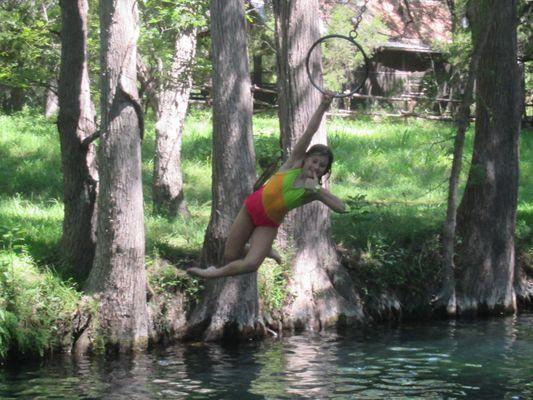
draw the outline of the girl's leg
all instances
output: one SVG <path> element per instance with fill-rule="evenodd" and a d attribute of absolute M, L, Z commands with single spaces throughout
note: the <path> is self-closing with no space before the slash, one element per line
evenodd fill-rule
<path fill-rule="evenodd" d="M 231 226 L 226 240 L 224 254 L 224 262 L 227 263 L 244 257 L 244 249 L 246 244 L 250 238 L 255 228 L 251 219 L 244 205 L 237 215 Z M 186 269 L 189 274 L 200 276 L 201 271 L 205 271 L 205 269 L 194 267 Z M 209 267 L 212 269 L 216 267 Z"/>
<path fill-rule="evenodd" d="M 245 246 L 252 234 L 255 228 L 251 219 L 244 205 L 243 206 L 234 221 L 231 227 L 226 240 L 224 254 L 224 262 L 226 263 L 244 257 Z"/>
<path fill-rule="evenodd" d="M 224 261 L 226 264 L 233 261 L 243 258 L 248 254 L 250 248 L 250 244 L 246 244 L 251 236 L 254 229 L 253 222 L 244 206 L 240 211 L 231 227 L 225 244 Z M 272 248 L 267 256 L 268 257 L 274 259 L 279 265 L 281 262 L 281 257 L 277 251 Z"/>
<path fill-rule="evenodd" d="M 254 230 L 250 239 L 250 248 L 244 259 L 240 259 L 233 261 L 221 268 L 210 268 L 206 269 L 192 268 L 186 270 L 190 273 L 205 278 L 212 278 L 232 276 L 246 273 L 255 272 L 269 253 L 273 242 L 277 234 L 277 228 L 271 227 L 256 227 Z"/>
<path fill-rule="evenodd" d="M 274 247 L 271 247 L 271 249 L 267 257 L 273 259 L 277 264 L 281 264 L 282 260 L 281 256 L 278 251 L 275 250 Z M 249 252 L 250 246 L 251 245 L 247 244 L 244 249 L 244 256 Z M 234 261 L 232 260 L 228 260 L 228 259 L 225 261 Z"/>

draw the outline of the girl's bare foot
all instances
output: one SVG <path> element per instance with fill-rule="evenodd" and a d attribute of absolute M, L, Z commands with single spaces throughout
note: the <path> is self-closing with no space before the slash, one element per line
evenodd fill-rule
<path fill-rule="evenodd" d="M 189 268 L 187 269 L 187 273 L 191 275 L 200 277 L 205 278 L 211 278 L 213 277 L 213 273 L 217 270 L 217 268 L 213 266 L 211 266 L 205 269 L 194 267 Z"/>

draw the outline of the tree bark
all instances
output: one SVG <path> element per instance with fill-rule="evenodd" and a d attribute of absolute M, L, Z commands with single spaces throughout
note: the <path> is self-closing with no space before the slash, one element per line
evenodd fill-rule
<path fill-rule="evenodd" d="M 51 117 L 58 113 L 59 109 L 58 90 L 58 84 L 57 79 L 52 79 L 49 83 L 49 87 L 47 87 L 45 91 L 44 108 L 44 115 L 47 119 Z"/>
<path fill-rule="evenodd" d="M 100 19 L 101 29 L 101 110 L 102 118 L 99 154 L 100 176 L 100 190 L 98 200 L 98 233 L 95 263 L 87 283 L 87 291 L 95 296 L 99 302 L 98 317 L 98 330 L 108 349 L 123 351 L 145 347 L 147 343 L 146 273 L 144 263 L 144 226 L 141 166 L 141 149 L 142 119 L 136 84 L 136 46 L 139 30 L 136 0 L 120 0 L 116 2 L 101 1 Z"/>
<path fill-rule="evenodd" d="M 462 242 L 458 250 L 458 283 L 457 306 L 459 314 L 489 314 L 512 313 L 516 311 L 516 296 L 513 288 L 515 259 L 514 237 L 518 189 L 518 150 L 520 123 L 519 79 L 516 61 L 517 48 L 516 29 L 516 0 L 501 2 L 496 0 L 486 1 L 472 1 L 472 28 L 474 45 L 479 41 L 486 26 L 490 14 L 494 11 L 494 20 L 490 27 L 487 42 L 481 53 L 476 86 L 476 123 L 473 156 L 464 195 L 458 211 L 458 229 Z"/>
<path fill-rule="evenodd" d="M 183 179 L 181 167 L 181 147 L 184 122 L 188 106 L 189 97 L 192 84 L 192 68 L 196 50 L 196 41 L 197 31 L 195 27 L 177 34 L 175 44 L 175 51 L 171 66 L 170 71 L 160 71 L 163 77 L 155 97 L 157 105 L 156 110 L 156 143 L 153 188 L 154 209 L 174 217 L 178 215 L 189 216 L 189 212 L 186 205 L 183 188 Z"/>
<path fill-rule="evenodd" d="M 47 119 L 57 114 L 59 110 L 58 97 L 58 79 L 54 76 L 49 82 L 48 87 L 46 87 L 44 95 L 44 115 Z M 41 5 L 41 8 L 43 20 L 47 23 L 50 23 L 48 16 L 47 4 L 44 1 Z M 86 15 L 84 20 L 86 20 Z"/>
<path fill-rule="evenodd" d="M 64 180 L 64 208 L 63 231 L 61 243 L 65 260 L 72 266 L 77 277 L 82 280 L 87 277 L 93 262 L 96 243 L 96 230 L 95 209 L 98 187 L 98 176 L 96 162 L 96 152 L 94 144 L 82 145 L 82 141 L 93 134 L 96 129 L 90 95 L 90 89 L 87 62 L 87 28 L 88 0 L 69 1 L 61 0 L 62 24 L 62 48 L 58 95 L 59 110 L 57 123 L 60 137 L 62 168 Z"/>
<path fill-rule="evenodd" d="M 340 264 L 330 232 L 330 211 L 323 205 L 316 202 L 300 208 L 288 215 L 281 230 L 279 244 L 285 248 L 295 246 L 295 253 L 292 266 L 292 276 L 289 283 L 289 290 L 292 299 L 283 311 L 285 328 L 300 330 L 317 330 L 347 322 L 360 321 L 363 317 L 361 304 L 350 277 Z M 312 114 L 320 103 L 320 93 L 313 88 L 306 74 L 305 61 L 308 49 L 319 38 L 318 23 L 318 2 L 314 0 L 309 1 L 297 0 L 290 2 L 275 0 L 274 5 L 276 28 L 279 112 L 282 148 L 285 160 L 289 155 L 292 147 L 303 133 Z M 312 61 L 316 82 L 321 78 L 321 61 L 317 58 Z M 315 135 L 313 143 L 327 143 L 323 125 Z"/>
<path fill-rule="evenodd" d="M 17 87 L 12 87 L 10 90 L 10 95 L 7 107 L 8 113 L 22 111 L 25 103 L 25 93 L 23 88 Z"/>
<path fill-rule="evenodd" d="M 212 0 L 210 9 L 213 64 L 213 144 L 212 171 L 213 177 L 211 218 L 205 235 L 202 261 L 204 265 L 222 264 L 224 246 L 231 224 L 242 206 L 245 197 L 251 192 L 255 177 L 255 158 L 252 134 L 252 100 L 247 56 L 246 25 L 243 3 L 239 0 Z M 214 280 L 207 283 L 204 300 L 195 310 L 190 320 L 189 336 L 202 336 L 206 340 L 235 340 L 264 335 L 265 330 L 260 315 L 257 291 L 257 273 L 250 273 L 245 275 Z"/>
<path fill-rule="evenodd" d="M 444 278 L 441 292 L 437 301 L 437 306 L 445 308 L 447 316 L 455 316 L 457 312 L 455 269 L 455 249 L 457 218 L 457 206 L 459 179 L 461 170 L 465 135 L 470 123 L 470 108 L 473 101 L 473 94 L 475 79 L 480 57 L 488 37 L 489 28 L 493 20 L 492 13 L 489 17 L 487 25 L 480 34 L 479 38 L 476 42 L 474 51 L 471 55 L 467 77 L 462 92 L 462 100 L 455 121 L 457 127 L 457 131 L 454 142 L 454 150 L 449 182 L 446 219 L 444 224 L 442 240 L 443 246 L 443 266 Z"/>

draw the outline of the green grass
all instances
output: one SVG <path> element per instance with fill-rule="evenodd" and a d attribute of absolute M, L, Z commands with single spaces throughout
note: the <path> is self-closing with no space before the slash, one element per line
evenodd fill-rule
<path fill-rule="evenodd" d="M 423 121 L 395 122 L 391 121 L 375 122 L 369 120 L 353 121 L 335 119 L 330 123 L 329 134 L 330 142 L 337 160 L 334 165 L 332 180 L 333 191 L 348 202 L 352 209 L 351 218 L 334 216 L 336 238 L 361 248 L 365 246 L 369 237 L 377 235 L 387 241 L 404 241 L 410 238 L 419 231 L 426 231 L 441 222 L 444 214 L 453 127 L 448 124 Z"/>
<path fill-rule="evenodd" d="M 61 163 L 58 142 L 58 134 L 52 121 L 48 121 L 36 114 L 25 112 L 11 116 L 0 116 L 1 135 L 0 142 L 0 158 L 1 162 L 0 175 L 0 195 L 10 197 L 18 194 L 27 200 L 37 203 L 59 198 L 62 191 Z"/>
<path fill-rule="evenodd" d="M 70 319 L 82 295 L 76 290 L 73 281 L 61 279 L 57 273 L 45 265 L 37 265 L 27 252 L 22 243 L 21 236 L 18 240 L 16 235 L 7 240 L 5 232 L 2 236 L 4 248 L 0 253 L 0 359 L 6 357 L 9 352 L 15 352 L 20 355 L 42 354 L 56 348 L 62 348 L 62 342 L 70 340 Z"/>
<path fill-rule="evenodd" d="M 406 121 L 328 118 L 328 138 L 336 158 L 330 183 L 332 191 L 350 204 L 350 214 L 332 216 L 334 238 L 343 250 L 344 259 L 363 292 L 371 296 L 373 290 L 397 290 L 408 300 L 424 294 L 428 282 L 436 282 L 438 274 L 438 235 L 445 215 L 447 186 L 454 131 L 452 124 L 412 120 Z M 30 110 L 10 116 L 0 116 L 0 260 L 0 310 L 9 310 L 0 314 L 0 358 L 11 345 L 25 351 L 41 352 L 52 346 L 52 340 L 40 326 L 58 330 L 60 322 L 45 313 L 38 320 L 35 311 L 48 307 L 59 315 L 67 315 L 80 294 L 75 283 L 68 280 L 68 271 L 61 263 L 59 246 L 62 218 L 62 182 L 58 136 L 54 120 L 47 120 Z M 171 220 L 152 212 L 151 187 L 154 146 L 154 126 L 149 117 L 143 148 L 143 176 L 146 214 L 146 243 L 147 265 L 159 265 L 157 260 L 164 259 L 175 265 L 186 265 L 194 261 L 200 251 L 210 212 L 211 186 L 211 121 L 209 112 L 193 109 L 186 122 L 182 159 L 186 197 L 192 218 Z M 533 254 L 533 187 L 532 183 L 533 132 L 522 132 L 517 235 L 518 253 Z M 258 164 L 267 165 L 278 155 L 279 131 L 276 114 L 254 115 L 254 132 Z M 264 303 L 271 311 L 280 307 L 286 294 L 282 287 L 286 279 L 285 269 L 270 267 L 260 278 L 260 289 Z M 165 266 L 153 280 L 175 289 L 184 283 Z M 461 186 L 464 182 L 472 148 L 472 131 L 468 131 Z M 16 326 L 21 326 L 20 337 L 15 336 Z M 51 304 L 48 299 L 65 299 Z M 38 338 L 30 336 L 30 332 L 38 332 Z M 16 281 L 17 293 L 13 292 Z"/>

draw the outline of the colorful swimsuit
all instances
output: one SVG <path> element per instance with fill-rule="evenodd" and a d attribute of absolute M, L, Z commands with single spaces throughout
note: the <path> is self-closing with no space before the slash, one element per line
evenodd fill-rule
<path fill-rule="evenodd" d="M 286 214 L 291 210 L 305 203 L 307 197 L 305 188 L 295 188 L 294 183 L 297 178 L 302 172 L 302 168 L 295 168 L 285 171 L 276 173 L 266 184 L 246 198 L 244 204 L 255 226 L 263 226 L 278 227 L 282 222 Z"/>

